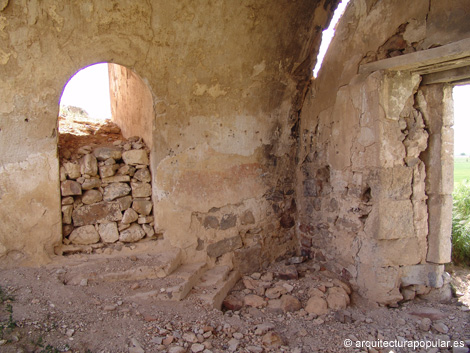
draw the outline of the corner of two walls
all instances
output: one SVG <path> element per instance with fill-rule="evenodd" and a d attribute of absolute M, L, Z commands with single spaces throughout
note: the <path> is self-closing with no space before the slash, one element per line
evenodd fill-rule
<path fill-rule="evenodd" d="M 419 294 L 427 294 L 431 288 L 438 288 L 443 286 L 443 264 L 450 261 L 450 208 L 441 205 L 451 197 L 451 179 L 452 142 L 449 114 L 449 87 L 420 87 L 420 75 L 404 72 L 391 72 L 379 71 L 369 74 L 357 74 L 359 65 L 382 52 L 401 55 L 409 51 L 427 49 L 421 46 L 426 40 L 426 28 L 432 30 L 434 24 L 425 22 L 429 11 L 435 15 L 435 11 L 422 1 L 411 7 L 385 1 L 377 3 L 370 8 L 362 8 L 360 0 L 351 3 L 340 23 L 319 77 L 312 83 L 301 111 L 299 162 L 297 170 L 298 234 L 301 250 L 304 254 L 316 259 L 351 283 L 360 294 L 381 304 L 392 304 Z M 394 48 L 389 39 L 401 37 L 403 42 L 398 48 Z M 404 29 L 407 37 L 418 42 L 409 43 L 402 38 Z M 434 107 L 426 109 L 426 103 Z"/>

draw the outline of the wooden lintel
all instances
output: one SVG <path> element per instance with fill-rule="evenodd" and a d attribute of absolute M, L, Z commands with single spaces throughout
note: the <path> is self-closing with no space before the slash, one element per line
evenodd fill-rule
<path fill-rule="evenodd" d="M 453 43 L 430 49 L 420 51 L 361 65 L 359 69 L 359 74 L 366 74 L 381 70 L 400 71 L 410 71 L 422 74 L 436 72 L 463 66 L 470 65 L 470 38 L 467 38 Z"/>

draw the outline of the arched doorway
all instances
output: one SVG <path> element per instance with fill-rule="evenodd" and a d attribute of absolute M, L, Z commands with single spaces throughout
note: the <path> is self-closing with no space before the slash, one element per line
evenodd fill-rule
<path fill-rule="evenodd" d="M 152 194 L 152 182 L 150 163 L 150 154 L 152 143 L 153 109 L 153 99 L 150 90 L 140 77 L 130 69 L 116 64 L 101 63 L 89 66 L 81 70 L 69 80 L 63 92 L 59 117 L 58 132 L 59 161 L 60 167 L 62 226 L 63 243 L 55 250 L 60 254 L 74 252 L 93 252 L 115 243 L 132 243 L 145 239 L 155 239 Z M 68 102 L 78 102 L 78 107 L 65 104 Z M 71 93 L 80 97 L 70 97 Z M 77 86 L 70 90 L 69 85 Z M 91 96 L 87 94 L 94 90 Z"/>

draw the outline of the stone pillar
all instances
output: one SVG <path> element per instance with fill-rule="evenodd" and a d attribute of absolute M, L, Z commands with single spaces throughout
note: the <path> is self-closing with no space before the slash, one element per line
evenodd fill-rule
<path fill-rule="evenodd" d="M 423 114 L 424 120 L 429 133 L 429 140 L 428 147 L 422 156 L 426 166 L 426 193 L 428 197 L 427 203 L 429 216 L 428 220 L 429 224 L 427 261 L 432 263 L 443 264 L 451 261 L 451 233 L 452 211 L 453 173 L 453 110 L 452 87 L 446 84 L 436 84 L 421 87 L 418 96 L 419 108 Z"/>

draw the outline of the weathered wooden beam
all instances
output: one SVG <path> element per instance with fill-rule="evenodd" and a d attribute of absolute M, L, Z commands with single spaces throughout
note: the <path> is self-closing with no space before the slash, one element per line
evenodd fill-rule
<path fill-rule="evenodd" d="M 427 74 L 470 65 L 470 37 L 457 42 L 430 49 L 420 51 L 370 63 L 361 65 L 359 69 L 359 74 L 370 73 L 380 70 L 403 71 L 411 71 L 422 74 Z"/>

